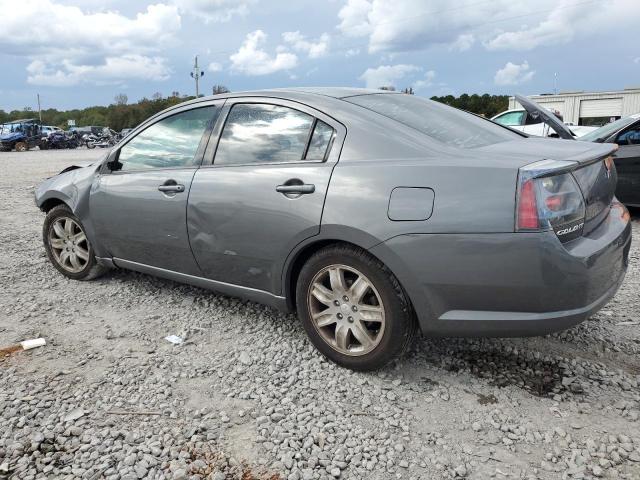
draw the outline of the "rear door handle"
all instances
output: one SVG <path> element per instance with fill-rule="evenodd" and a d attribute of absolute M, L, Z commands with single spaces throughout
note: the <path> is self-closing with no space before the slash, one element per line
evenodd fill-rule
<path fill-rule="evenodd" d="M 181 184 L 164 184 L 159 186 L 158 185 L 158 190 L 164 193 L 177 193 L 184 192 L 185 190 L 185 186 Z"/>
<path fill-rule="evenodd" d="M 276 187 L 276 191 L 281 193 L 288 194 L 300 194 L 298 195 L 306 194 L 310 194 L 315 192 L 315 184 L 298 184 L 300 185 L 292 184 L 285 184 L 283 185 L 279 185 Z"/>

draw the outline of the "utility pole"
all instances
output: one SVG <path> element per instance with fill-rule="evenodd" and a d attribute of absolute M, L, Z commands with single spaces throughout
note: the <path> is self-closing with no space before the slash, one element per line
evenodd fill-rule
<path fill-rule="evenodd" d="M 194 64 L 193 71 L 190 73 L 191 77 L 195 79 L 196 91 L 196 97 L 199 97 L 199 79 L 204 75 L 204 71 L 200 71 L 198 64 L 198 57 L 196 54 Z"/>
<path fill-rule="evenodd" d="M 554 94 L 557 94 L 557 76 L 558 76 L 557 72 L 554 72 Z"/>
<path fill-rule="evenodd" d="M 39 119 L 40 123 L 42 123 L 41 106 L 39 92 L 37 95 L 38 109 L 39 115 Z"/>

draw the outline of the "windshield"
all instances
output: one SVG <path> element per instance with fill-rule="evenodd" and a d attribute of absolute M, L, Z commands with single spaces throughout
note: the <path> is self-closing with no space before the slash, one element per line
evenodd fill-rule
<path fill-rule="evenodd" d="M 637 116 L 629 116 L 605 125 L 578 138 L 578 140 L 583 141 L 597 142 L 605 140 L 614 133 L 639 119 Z"/>
<path fill-rule="evenodd" d="M 522 136 L 494 123 L 460 110 L 433 101 L 407 94 L 370 94 L 345 98 L 346 101 L 368 109 L 415 129 L 440 142 L 462 148 L 474 148 L 511 140 Z"/>

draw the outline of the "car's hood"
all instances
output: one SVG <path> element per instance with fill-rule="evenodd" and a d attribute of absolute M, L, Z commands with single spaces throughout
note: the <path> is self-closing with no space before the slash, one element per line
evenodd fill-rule
<path fill-rule="evenodd" d="M 20 132 L 12 132 L 14 133 L 9 133 L 0 135 L 0 141 L 13 141 L 18 139 L 22 137 L 24 135 Z"/>
<path fill-rule="evenodd" d="M 561 138 L 571 140 L 575 138 L 571 130 L 559 119 L 551 112 L 538 104 L 523 96 L 516 94 L 515 98 L 530 115 L 534 118 L 540 118 L 543 122 L 552 127 Z"/>
<path fill-rule="evenodd" d="M 618 148 L 615 144 L 604 144 L 554 139 L 539 137 L 530 137 L 506 142 L 502 142 L 482 147 L 477 150 L 502 158 L 510 156 L 522 166 L 526 164 L 545 159 L 556 160 L 574 161 L 580 163 L 587 163 L 597 158 L 601 158 L 611 154 Z"/>

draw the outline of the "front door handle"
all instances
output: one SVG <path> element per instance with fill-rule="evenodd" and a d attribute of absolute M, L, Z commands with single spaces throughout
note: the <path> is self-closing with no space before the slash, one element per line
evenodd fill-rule
<path fill-rule="evenodd" d="M 299 195 L 306 194 L 310 194 L 315 192 L 315 185 L 311 184 L 285 184 L 283 185 L 279 185 L 276 187 L 276 191 L 281 193 L 288 194 L 295 194 Z"/>

